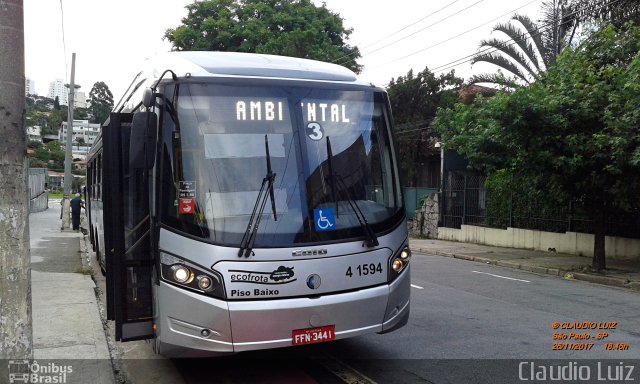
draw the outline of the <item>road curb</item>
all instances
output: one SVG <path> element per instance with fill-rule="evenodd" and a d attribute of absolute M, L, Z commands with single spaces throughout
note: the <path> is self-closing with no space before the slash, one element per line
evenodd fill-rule
<path fill-rule="evenodd" d="M 640 291 L 640 282 L 630 282 L 625 279 L 595 275 L 556 268 L 545 267 L 532 265 L 522 264 L 516 262 L 501 260 L 496 260 L 463 254 L 459 254 L 435 250 L 429 250 L 422 248 L 414 248 L 414 252 L 432 254 L 439 256 L 453 258 L 461 260 L 478 262 L 491 265 L 495 265 L 508 268 L 521 270 L 534 273 L 562 277 L 566 279 L 572 279 L 594 283 L 598 284 L 630 289 Z"/>
<path fill-rule="evenodd" d="M 615 286 L 625 288 L 629 288 L 629 282 L 626 280 L 604 276 L 593 275 L 584 273 L 574 272 L 573 276 L 576 280 L 580 280 L 599 284 L 606 285 Z"/>

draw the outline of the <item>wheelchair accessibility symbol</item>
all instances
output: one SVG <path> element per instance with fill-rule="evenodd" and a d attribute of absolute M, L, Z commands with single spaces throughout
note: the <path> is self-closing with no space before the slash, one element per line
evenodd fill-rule
<path fill-rule="evenodd" d="M 314 209 L 314 213 L 315 231 L 328 231 L 335 230 L 335 219 L 334 212 L 333 208 L 324 208 L 320 209 Z"/>

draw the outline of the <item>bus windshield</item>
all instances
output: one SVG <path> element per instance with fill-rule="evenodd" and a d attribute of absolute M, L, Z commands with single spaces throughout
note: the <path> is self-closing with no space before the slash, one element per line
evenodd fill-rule
<path fill-rule="evenodd" d="M 254 247 L 271 247 L 330 241 L 348 241 L 365 236 L 366 232 L 361 216 L 372 231 L 379 234 L 395 227 L 404 218 L 396 170 L 393 160 L 388 123 L 390 118 L 382 93 L 371 90 L 346 90 L 285 85 L 225 84 L 208 82 L 166 85 L 162 124 L 162 150 L 157 172 L 161 184 L 160 212 L 163 225 L 217 244 L 238 246 L 253 215 L 260 190 L 267 175 L 268 162 L 274 176 L 256 232 Z"/>

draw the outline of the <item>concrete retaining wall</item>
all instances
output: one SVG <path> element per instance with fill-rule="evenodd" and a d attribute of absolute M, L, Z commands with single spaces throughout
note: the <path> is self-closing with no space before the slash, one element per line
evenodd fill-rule
<path fill-rule="evenodd" d="M 47 209 L 48 209 L 48 193 L 44 192 L 37 197 L 30 199 L 30 204 L 29 211 L 30 213 L 41 212 Z"/>
<path fill-rule="evenodd" d="M 28 181 L 29 203 L 29 213 L 45 211 L 48 208 L 48 194 L 46 190 L 46 182 L 47 168 L 30 168 L 29 171 Z"/>
<path fill-rule="evenodd" d="M 545 232 L 515 228 L 500 229 L 466 225 L 462 225 L 460 229 L 438 227 L 438 239 L 444 240 L 473 243 L 505 247 L 546 251 L 553 247 L 559 253 L 572 254 L 593 257 L 593 251 L 594 235 L 590 234 L 572 232 L 560 233 Z M 640 239 L 635 239 L 607 236 L 605 240 L 605 251 L 608 258 L 633 259 L 640 261 Z"/>

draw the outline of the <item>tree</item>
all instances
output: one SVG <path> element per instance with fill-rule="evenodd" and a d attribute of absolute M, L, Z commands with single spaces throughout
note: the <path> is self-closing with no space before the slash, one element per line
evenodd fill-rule
<path fill-rule="evenodd" d="M 638 209 L 640 190 L 640 134 L 637 129 L 640 124 L 640 113 L 637 108 L 637 101 L 640 97 L 640 28 L 628 26 L 620 30 L 610 24 L 575 49 L 567 49 L 540 80 L 511 94 L 501 93 L 490 99 L 479 99 L 471 106 L 457 105 L 454 109 L 440 110 L 434 124 L 447 142 L 467 158 L 472 166 L 488 174 L 503 169 L 526 176 L 551 198 L 570 198 L 583 203 L 594 224 L 595 239 L 594 246 L 593 269 L 599 271 L 605 269 L 604 224 L 612 203 L 629 211 Z"/>
<path fill-rule="evenodd" d="M 25 115 L 24 32 L 23 23 L 24 17 L 23 0 L 5 0 L 0 8 L 0 87 L 0 130 L 2 137 L 0 144 L 0 342 L 0 360 L 5 361 L 9 359 L 31 359 L 33 355 L 33 343 L 31 305 L 29 236 L 27 178 L 26 137 L 24 129 Z"/>
<path fill-rule="evenodd" d="M 503 33 L 510 39 L 502 40 L 494 38 L 481 41 L 480 45 L 481 53 L 472 59 L 472 64 L 479 62 L 488 62 L 501 68 L 497 74 L 486 74 L 476 75 L 471 78 L 470 83 L 479 83 L 488 82 L 512 88 L 535 81 L 551 65 L 555 62 L 557 55 L 572 44 L 580 21 L 577 17 L 578 2 L 584 0 L 549 0 L 543 2 L 541 8 L 542 16 L 537 25 L 527 16 L 516 14 L 511 18 L 512 22 L 498 24 L 492 29 Z M 513 77 L 506 76 L 501 70 L 511 73 Z"/>
<path fill-rule="evenodd" d="M 607 0 L 564 0 L 576 12 L 575 16 L 576 22 L 581 24 L 598 20 L 613 24 L 617 27 L 622 27 L 628 21 L 632 21 L 637 24 L 640 23 L 640 3 L 636 0 L 619 0 L 615 1 Z"/>
<path fill-rule="evenodd" d="M 580 24 L 576 16 L 576 6 L 569 0 L 549 0 L 543 2 L 541 6 L 542 16 L 539 22 L 539 27 L 537 33 L 541 36 L 542 44 L 545 50 L 541 53 L 545 56 L 545 62 L 551 64 L 555 62 L 557 56 L 567 47 L 571 46 L 576 35 L 576 32 Z"/>
<path fill-rule="evenodd" d="M 417 169 L 420 165 L 422 156 L 434 151 L 433 140 L 427 128 L 434 117 L 438 108 L 445 108 L 454 105 L 457 100 L 457 93 L 455 89 L 463 83 L 463 79 L 456 77 L 454 71 L 436 76 L 426 67 L 425 69 L 414 76 L 412 69 L 406 75 L 391 80 L 387 89 L 396 125 L 396 137 L 400 167 L 403 174 L 409 186 L 418 186 Z"/>
<path fill-rule="evenodd" d="M 113 95 L 106 84 L 100 81 L 94 84 L 90 92 L 89 110 L 92 116 L 91 122 L 102 124 L 109 116 L 110 112 L 114 106 Z"/>
<path fill-rule="evenodd" d="M 35 149 L 35 158 L 47 164 L 48 164 L 49 168 L 56 169 L 63 169 L 64 167 L 65 153 L 62 147 L 60 142 L 56 140 L 53 140 L 45 144 L 36 148 Z"/>
<path fill-rule="evenodd" d="M 497 24 L 493 30 L 504 33 L 510 40 L 503 40 L 495 38 L 481 40 L 480 45 L 481 52 L 472 59 L 471 63 L 486 62 L 497 66 L 513 75 L 511 76 L 506 75 L 501 71 L 497 74 L 485 74 L 475 75 L 470 79 L 470 83 L 492 83 L 512 87 L 524 84 L 529 84 L 533 81 L 538 79 L 540 73 L 545 71 L 555 58 L 553 52 L 557 48 L 545 46 L 536 24 L 527 16 L 516 14 L 511 18 L 512 22 Z"/>
<path fill-rule="evenodd" d="M 28 148 L 35 149 L 39 148 L 43 146 L 43 143 L 39 141 L 35 140 L 30 140 L 29 142 L 28 140 L 27 146 Z"/>
<path fill-rule="evenodd" d="M 174 50 L 201 50 L 261 53 L 297 57 L 333 62 L 339 59 L 346 60 L 342 65 L 358 73 L 363 69 L 355 60 L 361 57 L 358 48 L 347 44 L 348 38 L 353 30 L 343 27 L 343 20 L 339 15 L 328 10 L 324 4 L 318 8 L 309 0 L 208 0 L 195 2 L 186 6 L 188 14 L 182 21 L 182 25 L 166 30 L 164 38 L 171 42 Z"/>
<path fill-rule="evenodd" d="M 47 134 L 57 135 L 61 126 L 62 122 L 65 121 L 68 114 L 68 110 L 69 109 L 65 108 L 58 111 L 54 109 L 46 118 L 46 127 L 42 129 L 41 133 L 44 135 Z"/>
<path fill-rule="evenodd" d="M 457 100 L 457 88 L 462 85 L 463 79 L 456 77 L 453 70 L 448 73 L 437 76 L 427 68 L 415 75 L 411 69 L 406 75 L 391 80 L 387 89 L 392 110 L 394 114 L 394 121 L 399 124 L 403 124 L 431 120 L 435 115 L 437 108 L 452 106 Z"/>
<path fill-rule="evenodd" d="M 50 98 L 44 97 L 39 97 L 35 102 L 35 106 L 37 111 L 43 112 L 47 112 L 52 110 L 53 109 L 54 109 L 55 104 L 55 100 Z"/>
<path fill-rule="evenodd" d="M 88 120 L 89 118 L 89 110 L 86 108 L 74 108 L 74 119 L 77 120 Z"/>
<path fill-rule="evenodd" d="M 77 137 L 75 141 L 76 141 L 78 150 L 79 150 L 80 146 L 84 146 L 85 142 L 84 138 L 82 137 Z"/>

